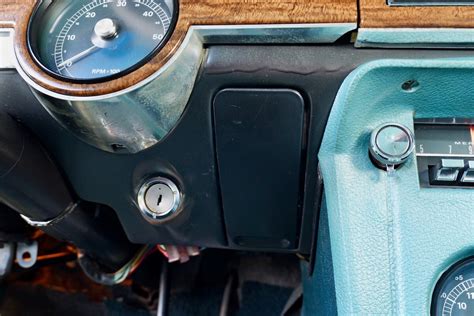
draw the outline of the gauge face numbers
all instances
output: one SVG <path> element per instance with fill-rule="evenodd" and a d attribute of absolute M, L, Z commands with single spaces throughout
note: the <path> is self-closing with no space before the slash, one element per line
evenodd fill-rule
<path fill-rule="evenodd" d="M 55 1 L 43 10 L 42 14 L 37 14 L 30 26 L 30 46 L 34 55 L 42 66 L 57 76 L 68 79 L 81 81 L 105 79 L 134 70 L 150 59 L 162 46 L 167 38 L 175 21 L 174 2 L 170 0 L 94 0 L 74 1 Z"/>
<path fill-rule="evenodd" d="M 446 272 L 440 280 L 435 291 L 433 299 L 433 314 L 437 316 L 464 315 L 474 315 L 474 258 L 469 259 L 457 264 Z"/>

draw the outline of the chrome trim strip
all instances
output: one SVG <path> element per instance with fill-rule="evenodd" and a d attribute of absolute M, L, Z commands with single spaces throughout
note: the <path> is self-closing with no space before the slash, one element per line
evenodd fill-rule
<path fill-rule="evenodd" d="M 359 48 L 364 48 L 368 47 L 375 48 L 458 48 L 474 48 L 474 29 L 470 28 L 463 29 L 459 28 L 379 28 L 359 28 L 357 38 L 355 46 Z"/>
<path fill-rule="evenodd" d="M 280 24 L 270 25 L 272 24 L 256 25 L 231 25 L 209 26 L 192 26 L 190 30 L 199 34 L 202 38 L 204 44 L 253 44 L 251 43 L 260 44 L 264 43 L 271 44 L 293 44 L 326 43 L 333 43 L 343 35 L 357 28 L 357 24 L 353 23 L 320 23 L 316 24 L 296 24 L 292 25 Z"/>
<path fill-rule="evenodd" d="M 23 220 L 32 227 L 41 228 L 52 226 L 61 221 L 67 217 L 74 211 L 75 211 L 78 206 L 80 202 L 75 202 L 77 203 L 72 203 L 61 213 L 56 217 L 52 219 L 44 221 L 40 221 L 34 220 L 22 214 L 20 214 Z"/>

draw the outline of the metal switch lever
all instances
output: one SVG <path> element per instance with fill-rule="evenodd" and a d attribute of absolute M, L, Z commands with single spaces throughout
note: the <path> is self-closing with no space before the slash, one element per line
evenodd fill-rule
<path fill-rule="evenodd" d="M 460 172 L 464 167 L 464 160 L 462 159 L 442 159 L 441 166 L 437 171 L 435 180 L 437 181 L 448 182 L 455 182 L 457 179 Z"/>
<path fill-rule="evenodd" d="M 461 182 L 466 183 L 474 183 L 474 161 L 469 161 L 468 164 L 467 168 L 464 173 L 462 177 Z"/>

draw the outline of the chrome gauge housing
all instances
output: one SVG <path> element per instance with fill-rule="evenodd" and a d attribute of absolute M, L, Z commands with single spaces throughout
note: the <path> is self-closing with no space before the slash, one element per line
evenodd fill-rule
<path fill-rule="evenodd" d="M 82 83 L 106 81 L 122 76 L 135 70 L 150 60 L 164 45 L 169 38 L 174 28 L 177 18 L 178 5 L 176 0 L 58 0 L 54 1 L 48 0 L 39 3 L 30 21 L 28 32 L 28 41 L 30 52 L 39 66 L 52 76 L 64 80 Z"/>
<path fill-rule="evenodd" d="M 454 315 L 458 316 L 463 315 L 474 315 L 474 257 L 470 257 L 455 264 L 445 272 L 439 280 L 433 295 L 432 306 L 432 316 L 449 316 Z"/>

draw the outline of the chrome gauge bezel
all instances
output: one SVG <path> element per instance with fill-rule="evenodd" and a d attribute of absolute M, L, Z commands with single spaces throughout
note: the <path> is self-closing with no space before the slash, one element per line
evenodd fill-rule
<path fill-rule="evenodd" d="M 449 277 L 451 277 L 454 271 L 458 270 L 464 266 L 470 263 L 474 262 L 474 255 L 469 256 L 453 264 L 446 269 L 437 280 L 436 284 L 432 293 L 431 300 L 430 313 L 432 316 L 436 316 L 436 310 L 440 297 L 439 297 L 441 292 L 448 281 Z"/>
<path fill-rule="evenodd" d="M 171 12 L 171 21 L 169 29 L 160 44 L 156 46 L 154 50 L 144 58 L 130 67 L 120 72 L 99 78 L 83 79 L 77 79 L 61 75 L 51 70 L 41 62 L 37 48 L 37 44 L 39 28 L 35 28 L 35 23 L 39 23 L 42 17 L 46 12 L 49 6 L 53 4 L 54 0 L 39 0 L 36 4 L 32 14 L 28 22 L 26 37 L 28 52 L 35 63 L 43 72 L 54 78 L 65 82 L 79 84 L 88 84 L 108 82 L 125 76 L 133 72 L 142 67 L 156 56 L 168 42 L 171 37 L 174 33 L 179 17 L 179 0 L 169 0 L 173 2 L 173 12 Z"/>

